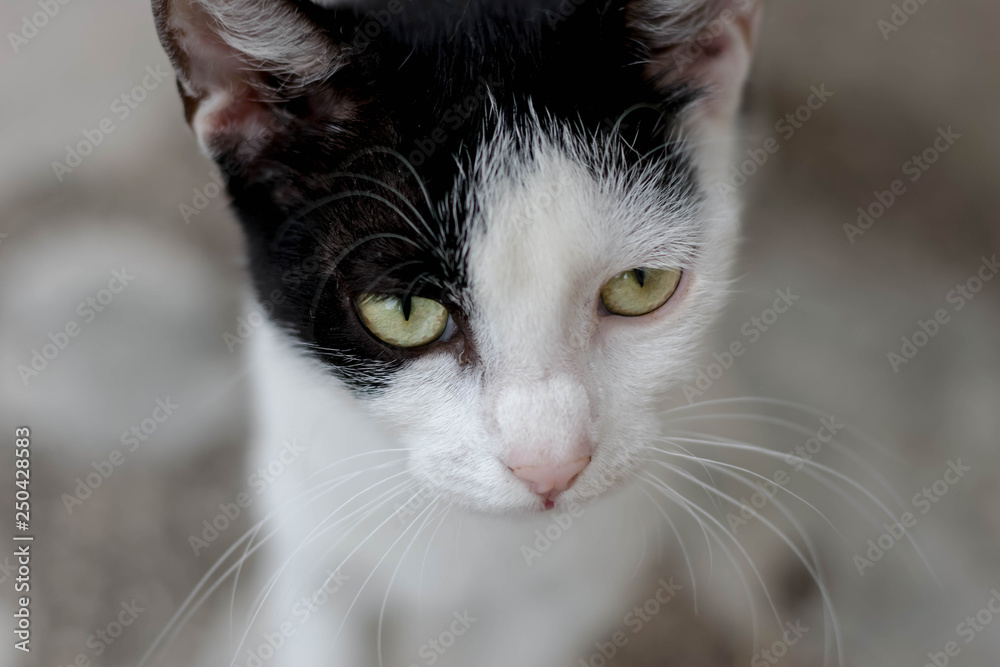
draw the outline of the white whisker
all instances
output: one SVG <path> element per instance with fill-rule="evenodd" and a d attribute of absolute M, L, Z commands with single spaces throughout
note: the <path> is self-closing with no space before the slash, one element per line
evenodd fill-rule
<path fill-rule="evenodd" d="M 442 514 L 441 519 L 430 536 L 421 565 L 418 583 L 418 610 L 422 610 L 422 583 L 425 567 L 430 550 L 436 536 L 439 530 L 445 521 L 453 506 L 447 505 Z"/>
<path fill-rule="evenodd" d="M 773 613 L 778 626 L 781 625 L 780 617 L 765 583 L 752 559 L 740 543 L 716 518 L 699 506 L 684 497 L 684 501 L 723 531 L 731 539 L 733 543 L 741 552 L 754 573 L 763 590 L 765 596 Z M 665 490 L 669 488 L 664 482 L 655 476 L 649 475 L 647 479 Z M 675 467 L 675 471 L 679 474 L 683 471 Z M 719 496 L 725 498 L 724 494 Z"/>
<path fill-rule="evenodd" d="M 869 462 L 862 459 L 858 453 L 846 446 L 834 437 L 831 437 L 828 443 L 824 443 L 848 458 L 876 480 L 888 494 L 900 507 L 904 506 L 903 502 L 895 493 L 891 485 Z M 815 431 L 799 424 L 778 418 L 762 415 L 735 413 L 711 414 L 712 421 L 745 419 L 751 421 L 779 426 L 808 437 L 815 436 Z M 698 418 L 682 417 L 671 421 L 692 421 Z"/>
<path fill-rule="evenodd" d="M 699 402 L 684 406 L 680 406 L 667 410 L 662 414 L 669 414 L 699 408 L 724 404 L 744 402 L 768 404 L 806 412 L 817 417 L 828 417 L 828 413 L 808 406 L 791 401 L 766 397 L 745 396 L 714 399 Z M 845 424 L 845 430 L 858 439 L 887 457 L 898 460 L 900 456 L 885 445 L 857 430 L 850 426 Z M 710 413 L 707 417 L 712 417 Z"/>
<path fill-rule="evenodd" d="M 355 499 L 380 485 L 409 472 L 404 470 L 376 482 L 354 495 L 331 512 L 325 519 L 315 526 L 286 559 L 265 590 L 262 598 L 248 621 L 246 630 L 237 648 L 237 652 L 233 657 L 231 665 L 235 663 L 236 658 L 247 638 L 252 626 L 263 607 L 268 596 L 282 574 L 295 557 L 311 540 L 317 533 L 321 534 L 335 526 L 323 527 L 329 519 Z M 330 579 L 328 577 L 320 588 L 325 588 Z M 413 481 L 402 484 L 403 488 L 408 484 L 412 484 Z"/>
<path fill-rule="evenodd" d="M 433 509 L 436 505 L 440 497 L 435 497 L 424 511 L 428 512 L 427 516 L 414 534 L 406 548 L 401 555 L 399 561 L 394 569 L 386 588 L 386 593 L 380 608 L 377 633 L 377 648 L 379 667 L 383 667 L 382 646 L 382 635 L 384 615 L 392 586 L 405 559 L 409 551 L 418 538 L 421 532 L 433 515 Z M 403 532 L 404 535 L 419 517 L 419 514 Z M 391 546 L 386 555 L 391 551 Z"/>
<path fill-rule="evenodd" d="M 634 579 L 638 573 L 643 562 L 644 562 L 647 549 L 647 531 L 644 523 L 640 521 L 641 533 L 641 542 L 639 559 L 629 579 Z M 632 518 L 634 522 L 634 512 Z"/>
<path fill-rule="evenodd" d="M 871 516 L 867 510 L 859 507 L 856 500 L 840 488 L 832 484 L 825 478 L 815 473 L 811 468 L 824 472 L 836 478 L 846 482 L 862 493 L 885 514 L 895 521 L 897 518 L 885 504 L 865 487 L 839 471 L 814 461 L 803 461 L 804 465 L 803 469 L 807 474 L 834 491 L 853 506 L 874 525 L 878 526 L 878 520 Z M 783 458 L 781 454 L 743 442 L 731 440 L 716 441 L 681 438 L 675 438 L 682 441 L 712 446 L 757 452 L 766 456 L 777 458 Z M 937 585 L 941 585 L 929 562 L 907 529 L 903 527 L 905 535 L 930 575 Z"/>
<path fill-rule="evenodd" d="M 645 488 L 639 487 L 640 491 L 649 498 L 667 522 L 677 539 L 687 566 L 692 584 L 692 596 L 695 613 L 698 614 L 697 589 L 697 581 L 693 567 L 684 542 L 674 523 L 667 513 L 646 490 Z"/>
<path fill-rule="evenodd" d="M 836 636 L 838 649 L 838 661 L 841 666 L 843 658 L 839 627 L 832 605 L 832 601 L 819 574 L 812 566 L 799 549 L 781 530 L 765 517 L 758 514 L 760 521 L 771 530 L 773 534 L 786 544 L 791 551 L 797 556 L 812 577 L 820 592 L 824 607 L 828 607 L 834 626 L 834 632 Z M 674 472 L 697 484 L 705 483 L 675 466 L 661 462 L 674 470 Z M 722 498 L 736 506 L 740 506 L 739 501 L 726 493 L 715 490 Z M 733 537 L 734 543 L 739 544 L 737 540 Z M 777 619 L 779 628 L 782 623 Z"/>
<path fill-rule="evenodd" d="M 344 616 L 338 631 L 331 641 L 331 645 L 335 644 L 341 634 L 354 607 L 363 592 L 365 587 L 392 550 L 406 534 L 408 531 L 424 513 L 429 511 L 434 505 L 432 502 L 429 506 L 420 511 L 414 519 L 400 534 L 393 542 L 372 569 L 372 570 L 363 582 L 357 593 L 345 612 Z M 362 544 L 384 526 L 386 522 L 383 522 L 366 537 Z M 417 495 L 415 494 L 411 499 Z"/>
<path fill-rule="evenodd" d="M 847 540 L 832 521 L 814 505 L 803 497 L 780 484 L 772 482 L 765 476 L 745 468 L 720 461 L 688 456 L 655 448 L 649 449 L 670 456 L 675 456 L 688 459 L 693 458 L 710 466 L 731 477 L 747 484 L 750 489 L 755 488 L 753 484 L 748 482 L 743 476 L 735 473 L 730 468 L 746 473 L 764 481 L 787 493 L 807 506 L 823 519 L 846 544 Z M 649 459 L 652 463 L 664 464 L 660 461 Z M 718 488 L 713 484 L 713 488 Z"/>
<path fill-rule="evenodd" d="M 743 587 L 751 615 L 752 632 L 754 637 L 755 649 L 759 630 L 759 626 L 756 614 L 755 598 L 742 568 L 730 550 L 712 526 L 706 525 L 708 532 L 715 540 L 732 565 Z M 645 477 L 638 477 L 639 480 L 650 484 L 655 489 L 664 494 L 667 499 L 672 501 L 691 515 L 697 522 L 702 523 L 701 519 L 691 507 L 695 505 L 667 486 Z M 732 538 L 726 530 L 722 531 Z"/>
<path fill-rule="evenodd" d="M 241 567 L 244 560 L 263 546 L 280 528 L 273 530 L 253 548 L 246 551 L 245 556 L 220 575 L 214 584 L 199 597 L 199 593 L 233 553 L 239 549 L 243 542 L 255 535 L 264 524 L 290 504 L 309 494 L 316 494 L 306 502 L 313 502 L 346 481 L 353 476 L 367 472 L 363 470 L 305 489 L 272 511 L 248 530 L 227 549 L 201 578 L 138 662 L 136 667 L 141 667 L 162 647 L 170 642 L 204 602 L 230 575 Z M 394 461 L 384 465 L 392 465 L 400 461 Z"/>

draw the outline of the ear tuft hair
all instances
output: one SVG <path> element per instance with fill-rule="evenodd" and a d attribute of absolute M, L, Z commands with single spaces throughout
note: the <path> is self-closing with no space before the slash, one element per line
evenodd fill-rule
<path fill-rule="evenodd" d="M 345 52 L 297 6 L 286 0 L 247 2 L 243 0 L 153 0 L 153 10 L 159 37 L 176 70 L 187 117 L 205 151 L 215 157 L 226 144 L 244 135 L 260 134 L 272 125 L 274 108 L 270 103 L 302 96 L 307 88 L 328 80 L 347 62 Z"/>
<path fill-rule="evenodd" d="M 718 119 L 729 123 L 738 106 L 743 84 L 748 73 L 764 0 L 630 0 L 626 8 L 628 24 L 648 51 L 647 73 L 651 80 L 671 85 L 681 80 L 703 88 L 708 92 L 701 109 Z"/>
<path fill-rule="evenodd" d="M 628 9 L 629 25 L 645 38 L 649 47 L 658 50 L 686 43 L 697 38 L 700 32 L 730 4 L 730 0 L 642 0 L 630 2 Z"/>

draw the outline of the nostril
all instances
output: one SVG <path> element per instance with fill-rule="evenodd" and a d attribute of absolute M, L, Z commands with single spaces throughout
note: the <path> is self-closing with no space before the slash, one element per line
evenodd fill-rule
<path fill-rule="evenodd" d="M 540 495 L 551 496 L 562 492 L 570 488 L 577 478 L 590 463 L 592 457 L 588 456 L 565 462 L 549 462 L 532 465 L 508 466 L 514 475 L 526 483 L 533 492 Z"/>

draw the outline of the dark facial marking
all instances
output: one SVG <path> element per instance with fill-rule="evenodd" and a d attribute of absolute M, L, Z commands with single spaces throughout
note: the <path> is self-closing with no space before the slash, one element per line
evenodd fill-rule
<path fill-rule="evenodd" d="M 621 144 L 627 161 L 664 160 L 664 186 L 691 175 L 684 155 L 663 156 L 664 139 L 694 94 L 681 87 L 667 91 L 646 81 L 641 63 L 646 54 L 625 25 L 624 1 L 585 2 L 567 16 L 557 11 L 558 2 L 403 2 L 403 11 L 352 55 L 348 64 L 327 81 L 277 105 L 264 149 L 249 162 L 235 148 L 221 156 L 236 210 L 248 234 L 253 277 L 262 301 L 273 303 L 273 317 L 329 365 L 331 371 L 359 393 L 379 391 L 414 355 L 453 350 L 458 358 L 471 358 L 466 331 L 458 334 L 459 343 L 409 350 L 391 347 L 372 337 L 360 322 L 353 304 L 358 295 L 371 292 L 436 299 L 450 309 L 460 324 L 468 314 L 467 226 L 477 212 L 467 208 L 468 197 L 452 192 L 462 173 L 470 174 L 477 151 L 502 127 L 527 128 L 537 122 L 543 131 L 567 126 L 582 137 L 608 137 Z M 300 2 L 305 12 L 339 42 L 350 46 L 372 18 L 367 14 L 328 10 Z M 334 126 L 317 112 L 339 98 L 351 111 Z"/>

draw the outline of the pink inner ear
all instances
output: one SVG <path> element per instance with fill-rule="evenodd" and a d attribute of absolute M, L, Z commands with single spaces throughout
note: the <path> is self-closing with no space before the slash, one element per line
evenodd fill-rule
<path fill-rule="evenodd" d="M 220 35 L 212 29 L 213 21 L 204 10 L 198 7 L 196 2 L 184 1 L 175 1 L 170 4 L 171 13 L 167 27 L 174 38 L 176 47 L 184 59 L 184 82 L 191 96 L 199 98 L 214 90 L 231 88 L 234 82 L 245 78 L 246 63 L 242 63 L 235 50 L 227 44 Z"/>
<path fill-rule="evenodd" d="M 685 80 L 706 88 L 707 96 L 699 105 L 700 115 L 728 120 L 737 109 L 743 83 L 748 72 L 762 5 L 759 0 L 744 0 L 740 2 L 727 2 L 724 9 L 699 32 L 675 44 L 665 46 L 654 53 L 647 70 L 651 78 L 666 74 L 671 81 Z"/>
<path fill-rule="evenodd" d="M 191 110 L 189 120 L 203 150 L 213 156 L 238 142 L 256 150 L 271 137 L 273 117 L 254 85 L 254 79 L 259 77 L 253 66 L 215 31 L 213 19 L 194 2 L 176 1 L 170 4 L 173 11 L 169 21 L 169 28 L 185 65 L 182 80 L 184 92 Z"/>
<path fill-rule="evenodd" d="M 238 144 L 250 152 L 256 152 L 273 138 L 275 118 L 266 105 L 256 99 L 256 90 L 244 84 L 229 90 L 216 90 L 201 99 L 191 121 L 192 127 L 205 152 L 214 156 Z"/>
<path fill-rule="evenodd" d="M 224 101 L 220 95 L 219 107 L 210 111 L 205 117 L 205 122 L 210 123 L 212 127 L 220 130 L 230 127 L 241 127 L 255 123 L 260 118 L 262 110 L 261 105 L 249 99 L 248 90 L 244 88 L 238 91 L 231 91 L 225 95 Z"/>
<path fill-rule="evenodd" d="M 248 2 L 244 0 L 153 0 L 160 37 L 179 75 L 186 115 L 204 151 L 213 157 L 237 147 L 247 155 L 258 152 L 283 126 L 276 101 L 297 96 L 307 96 L 309 104 L 305 108 L 328 124 L 334 124 L 350 111 L 349 104 L 328 85 L 331 78 L 347 62 L 337 44 L 289 0 L 269 0 L 265 2 Z"/>
<path fill-rule="evenodd" d="M 725 33 L 723 33 L 704 45 L 704 57 L 710 59 L 716 58 L 726 51 L 727 48 L 729 48 L 731 40 Z"/>

